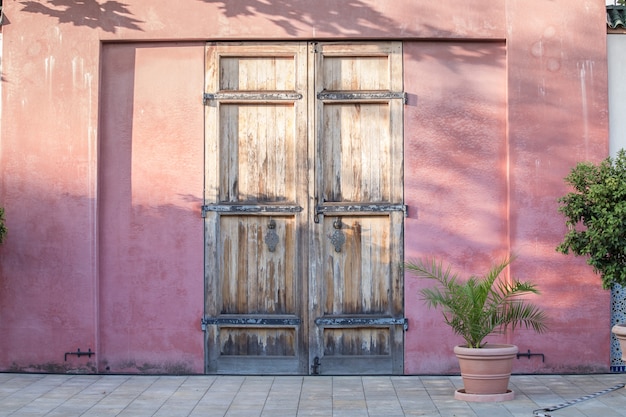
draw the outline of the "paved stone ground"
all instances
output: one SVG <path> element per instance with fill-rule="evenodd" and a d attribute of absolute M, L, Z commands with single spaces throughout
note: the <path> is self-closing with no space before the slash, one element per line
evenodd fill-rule
<path fill-rule="evenodd" d="M 407 416 L 446 417 L 533 417 L 533 410 L 550 407 L 610 388 L 626 381 L 626 374 L 578 375 L 513 375 L 509 386 L 515 393 L 515 400 L 496 403 L 474 403 L 454 400 L 454 390 L 462 386 L 460 376 L 279 376 L 153 376 L 26 374 L 0 373 L 0 416 L 32 417 L 36 416 L 57 417 L 86 416 L 100 417 L 115 416 L 140 417 L 144 416 L 175 417 L 187 416 L 266 417 L 298 416 L 385 417 Z M 626 388 L 621 388 L 559 410 L 546 413 L 553 417 L 626 417 Z"/>

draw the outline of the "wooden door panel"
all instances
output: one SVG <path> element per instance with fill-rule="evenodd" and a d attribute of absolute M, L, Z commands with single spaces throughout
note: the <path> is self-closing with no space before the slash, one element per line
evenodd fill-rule
<path fill-rule="evenodd" d="M 326 81 L 326 89 L 331 91 L 346 90 L 390 90 L 389 64 L 387 56 L 377 57 L 369 57 L 365 56 L 353 57 L 348 56 L 332 57 L 324 58 L 323 75 Z"/>
<path fill-rule="evenodd" d="M 387 328 L 356 328 L 338 329 L 328 328 L 324 330 L 324 357 L 335 356 L 335 357 L 344 356 L 388 356 L 391 354 L 390 347 L 390 330 Z"/>
<path fill-rule="evenodd" d="M 220 105 L 220 120 L 225 121 L 220 124 L 221 150 L 220 168 L 221 176 L 220 197 L 221 201 L 246 202 L 264 201 L 262 202 L 296 201 L 296 176 L 292 174 L 295 170 L 295 164 L 297 160 L 295 130 L 296 109 L 292 103 L 284 104 L 237 104 L 231 103 Z"/>
<path fill-rule="evenodd" d="M 392 273 L 389 250 L 390 227 L 388 216 L 364 216 L 360 217 L 350 216 L 332 217 L 324 216 L 324 228 L 327 239 L 323 249 L 325 264 L 323 282 L 325 296 L 324 315 L 367 314 L 392 315 L 390 298 Z M 333 239 L 336 235 L 344 243 L 340 246 L 333 245 Z"/>
<path fill-rule="evenodd" d="M 374 44 L 334 44 L 328 43 L 320 44 L 319 48 L 323 57 L 317 73 L 324 81 L 324 89 L 332 91 L 379 90 L 394 90 L 398 83 L 392 70 L 397 71 L 390 64 L 389 56 L 391 48 L 398 48 L 398 43 L 383 43 Z"/>
<path fill-rule="evenodd" d="M 312 249 L 312 261 L 319 257 L 318 273 L 311 278 L 310 288 L 317 293 L 308 299 L 318 301 L 311 345 L 316 355 L 311 361 L 319 364 L 315 371 L 325 374 L 358 373 L 402 373 L 404 320 L 401 265 L 402 259 L 402 241 L 403 207 L 402 168 L 402 106 L 401 43 L 388 43 L 318 44 L 315 58 L 316 124 L 317 155 L 316 162 L 316 193 L 318 221 L 316 244 L 321 247 Z"/>
<path fill-rule="evenodd" d="M 323 123 L 320 134 L 323 159 L 321 163 L 323 171 L 324 182 L 323 197 L 326 202 L 346 201 L 357 202 L 390 202 L 392 197 L 391 173 L 390 122 L 390 111 L 388 103 L 329 103 L 323 107 Z"/>
<path fill-rule="evenodd" d="M 226 56 L 220 60 L 219 85 L 220 90 L 255 91 L 295 91 L 297 87 L 296 79 L 297 73 L 297 62 L 293 54 L 289 56 L 269 56 L 261 57 L 252 55 Z M 287 50 L 276 51 L 280 54 L 288 54 Z M 224 53 L 229 48 L 223 48 Z M 254 50 L 251 54 L 257 54 Z"/>
<path fill-rule="evenodd" d="M 294 328 L 258 328 L 253 330 L 243 327 L 222 327 L 220 354 L 226 356 L 238 356 L 289 357 L 295 357 L 297 352 L 296 331 Z"/>
<path fill-rule="evenodd" d="M 206 333 L 206 360 L 208 373 L 302 373 L 306 371 L 307 349 L 303 329 L 308 326 L 306 321 L 307 253 L 303 251 L 306 233 L 308 191 L 307 172 L 297 168 L 307 166 L 308 151 L 307 132 L 307 44 L 216 43 L 207 45 L 207 80 L 205 90 L 206 118 L 206 163 L 205 218 L 206 260 L 205 264 L 206 302 L 203 322 Z"/>
<path fill-rule="evenodd" d="M 394 367 L 394 355 L 399 354 L 392 349 L 394 345 L 392 338 L 395 332 L 392 327 L 369 327 L 367 328 L 324 328 L 323 332 L 324 344 L 324 349 L 320 372 L 322 374 L 393 374 L 398 372 Z"/>
<path fill-rule="evenodd" d="M 296 283 L 295 279 L 298 275 L 295 251 L 297 247 L 295 221 L 294 217 L 242 216 L 225 216 L 220 217 L 220 247 L 223 253 L 223 266 L 220 270 L 220 282 L 222 286 L 222 307 L 221 314 L 296 314 Z"/>

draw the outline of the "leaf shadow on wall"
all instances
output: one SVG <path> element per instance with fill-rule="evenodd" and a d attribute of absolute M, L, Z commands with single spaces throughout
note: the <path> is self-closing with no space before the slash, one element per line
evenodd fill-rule
<path fill-rule="evenodd" d="M 232 18 L 258 15 L 265 16 L 276 25 L 282 28 L 288 35 L 295 36 L 299 34 L 298 24 L 307 25 L 313 23 L 317 31 L 335 33 L 350 33 L 357 36 L 361 33 L 383 32 L 388 33 L 389 29 L 383 28 L 392 28 L 396 26 L 393 20 L 374 10 L 370 5 L 358 0 L 353 0 L 345 2 L 326 2 L 313 8 L 310 1 L 301 1 L 281 0 L 269 2 L 253 1 L 246 1 L 230 2 L 222 0 L 200 0 L 207 3 L 215 3 L 226 17 Z"/>
<path fill-rule="evenodd" d="M 140 24 L 144 22 L 133 17 L 127 4 L 113 0 L 100 1 L 96 0 L 51 0 L 42 3 L 35 1 L 21 1 L 22 11 L 31 13 L 42 14 L 58 19 L 59 24 L 66 23 L 70 23 L 76 26 L 86 26 L 92 28 L 99 28 L 107 32 L 115 33 L 119 27 L 142 31 Z"/>

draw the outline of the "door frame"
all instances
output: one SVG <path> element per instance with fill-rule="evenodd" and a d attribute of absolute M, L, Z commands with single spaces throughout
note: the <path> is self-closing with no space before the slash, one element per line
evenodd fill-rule
<path fill-rule="evenodd" d="M 306 250 L 298 255 L 305 258 L 298 270 L 302 275 L 298 288 L 299 294 L 296 314 L 302 320 L 297 324 L 298 344 L 302 349 L 297 356 L 296 374 L 316 374 L 316 360 L 323 351 L 323 326 L 316 324 L 316 320 L 323 319 L 319 284 L 317 290 L 310 290 L 311 284 L 315 282 L 317 273 L 322 270 L 320 244 L 326 244 L 320 225 L 315 226 L 315 217 L 325 215 L 319 213 L 320 202 L 321 176 L 317 164 L 320 153 L 318 137 L 319 132 L 318 81 L 316 71 L 320 58 L 323 45 L 370 45 L 374 51 L 377 45 L 394 43 L 399 46 L 399 56 L 395 57 L 400 69 L 399 76 L 399 92 L 403 83 L 402 62 L 402 42 L 376 42 L 233 42 L 207 43 L 207 54 L 209 45 L 225 45 L 232 46 L 255 45 L 263 47 L 265 51 L 278 53 L 288 45 L 304 45 L 305 54 L 302 58 L 306 67 L 305 101 L 306 105 L 307 164 L 306 171 L 307 184 L 306 201 L 302 205 L 302 211 L 295 215 L 297 227 L 301 228 L 299 242 Z M 218 241 L 210 238 L 219 236 L 219 230 L 210 230 L 211 217 L 215 217 L 213 225 L 217 227 L 221 213 L 206 209 L 213 203 L 220 204 L 219 190 L 208 190 L 207 184 L 220 184 L 219 165 L 209 163 L 209 155 L 219 155 L 220 136 L 218 131 L 210 131 L 209 121 L 219 116 L 216 112 L 220 105 L 211 105 L 210 93 L 218 89 L 214 83 L 220 76 L 214 73 L 215 69 L 207 67 L 205 85 L 205 191 L 203 213 L 205 219 L 205 298 L 202 322 L 205 342 L 205 372 L 218 373 L 215 355 L 210 354 L 209 343 L 217 343 L 219 330 L 215 320 L 220 313 L 208 308 L 210 300 L 220 300 L 220 292 L 213 272 L 219 269 Z M 395 195 L 394 207 L 388 214 L 393 229 L 389 232 L 397 238 L 390 239 L 390 252 L 395 255 L 392 259 L 394 302 L 392 317 L 380 318 L 377 326 L 390 327 L 394 345 L 392 366 L 389 373 L 402 374 L 404 365 L 404 332 L 407 320 L 402 317 L 404 312 L 403 275 L 402 271 L 404 217 L 406 213 L 403 194 L 403 113 L 401 109 L 399 122 L 394 125 L 400 137 L 398 149 L 394 149 L 394 160 L 397 165 L 391 180 L 400 184 L 400 195 Z M 284 369 L 268 360 L 268 367 L 254 368 L 254 373 L 287 373 Z M 240 368 L 235 364 L 243 358 L 234 357 L 231 362 L 236 373 L 251 373 L 243 360 Z M 294 324 L 293 318 L 287 317 L 285 322 L 288 327 Z M 348 359 L 345 371 L 354 368 Z M 233 322 L 235 326 L 246 324 L 241 322 Z M 402 97 L 395 96 L 394 101 Z"/>

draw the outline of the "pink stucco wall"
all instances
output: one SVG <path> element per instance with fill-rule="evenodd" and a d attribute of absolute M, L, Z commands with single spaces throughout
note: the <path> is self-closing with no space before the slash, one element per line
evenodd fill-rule
<path fill-rule="evenodd" d="M 203 180 L 203 109 L 199 104 L 204 78 L 203 66 L 204 44 L 164 43 L 157 44 L 103 44 L 101 90 L 101 134 L 99 153 L 99 250 L 98 327 L 100 368 L 121 371 L 202 371 L 203 348 L 199 330 L 199 320 L 203 311 L 203 225 L 201 215 Z"/>
<path fill-rule="evenodd" d="M 509 223 L 511 248 L 521 257 L 513 271 L 517 275 L 539 279 L 543 292 L 542 301 L 552 319 L 550 332 L 540 336 L 519 332 L 513 339 L 524 352 L 528 349 L 541 351 L 546 354 L 546 363 L 529 364 L 521 370 L 547 369 L 572 371 L 603 370 L 607 367 L 610 333 L 603 331 L 610 316 L 609 294 L 600 287 L 597 276 L 592 275 L 584 260 L 555 253 L 554 248 L 564 233 L 562 217 L 553 214 L 557 207 L 554 197 L 566 193 L 562 179 L 577 161 L 598 161 L 608 156 L 606 42 L 603 2 L 584 3 L 573 9 L 564 6 L 562 2 L 548 2 L 542 5 L 542 15 L 560 17 L 556 19 L 537 19 L 537 14 L 520 2 L 513 2 L 507 10 L 508 20 L 514 16 L 525 25 L 511 25 L 507 35 L 509 42 L 518 47 L 510 49 L 508 65 L 509 105 L 508 109 L 510 169 L 510 218 Z M 580 29 L 572 32 L 572 24 Z"/>
<path fill-rule="evenodd" d="M 404 82 L 409 98 L 405 111 L 405 195 L 409 210 L 405 232 L 406 257 L 437 256 L 468 272 L 477 272 L 509 251 L 519 255 L 511 270 L 517 277 L 537 280 L 544 294 L 538 300 L 551 314 L 550 333 L 539 336 L 522 331 L 503 337 L 525 350 L 545 354 L 546 362 L 523 358 L 516 362 L 514 372 L 606 371 L 609 363 L 609 295 L 582 260 L 557 254 L 554 249 L 565 229 L 555 199 L 566 191 L 562 179 L 578 160 L 600 160 L 608 153 L 604 2 L 597 0 L 585 2 L 529 0 L 443 0 L 434 2 L 358 0 L 350 2 L 297 0 L 279 2 L 195 0 L 174 7 L 166 0 L 100 1 L 89 2 L 27 1 L 4 3 L 0 156 L 0 205 L 5 206 L 10 233 L 0 255 L 0 370 L 62 370 L 84 368 L 92 371 L 203 372 L 203 337 L 199 325 L 203 304 L 203 259 L 201 205 L 203 181 L 203 126 L 204 40 L 399 39 L 404 40 Z M 441 325 L 439 313 L 427 310 L 415 295 L 423 284 L 409 276 L 405 283 L 405 305 L 410 324 L 405 347 L 405 373 L 455 373 L 457 365 L 448 346 L 460 341 Z M 65 351 L 95 349 L 96 357 L 64 358 Z"/>
<path fill-rule="evenodd" d="M 475 270 L 506 254 L 508 248 L 507 229 L 507 197 L 506 82 L 506 50 L 503 42 L 478 42 L 462 43 L 416 42 L 405 45 L 404 54 L 412 69 L 405 74 L 405 90 L 417 97 L 405 107 L 405 199 L 410 208 L 406 223 L 406 258 L 435 257 L 464 269 Z M 407 314 L 410 320 L 410 329 L 406 336 L 407 345 L 406 369 L 410 372 L 452 371 L 457 361 L 448 349 L 435 349 L 432 342 L 452 347 L 455 339 L 450 337 L 448 328 L 444 327 L 439 313 L 425 311 L 423 302 L 419 300 L 418 290 L 431 282 L 420 282 L 408 274 L 405 284 Z"/>

